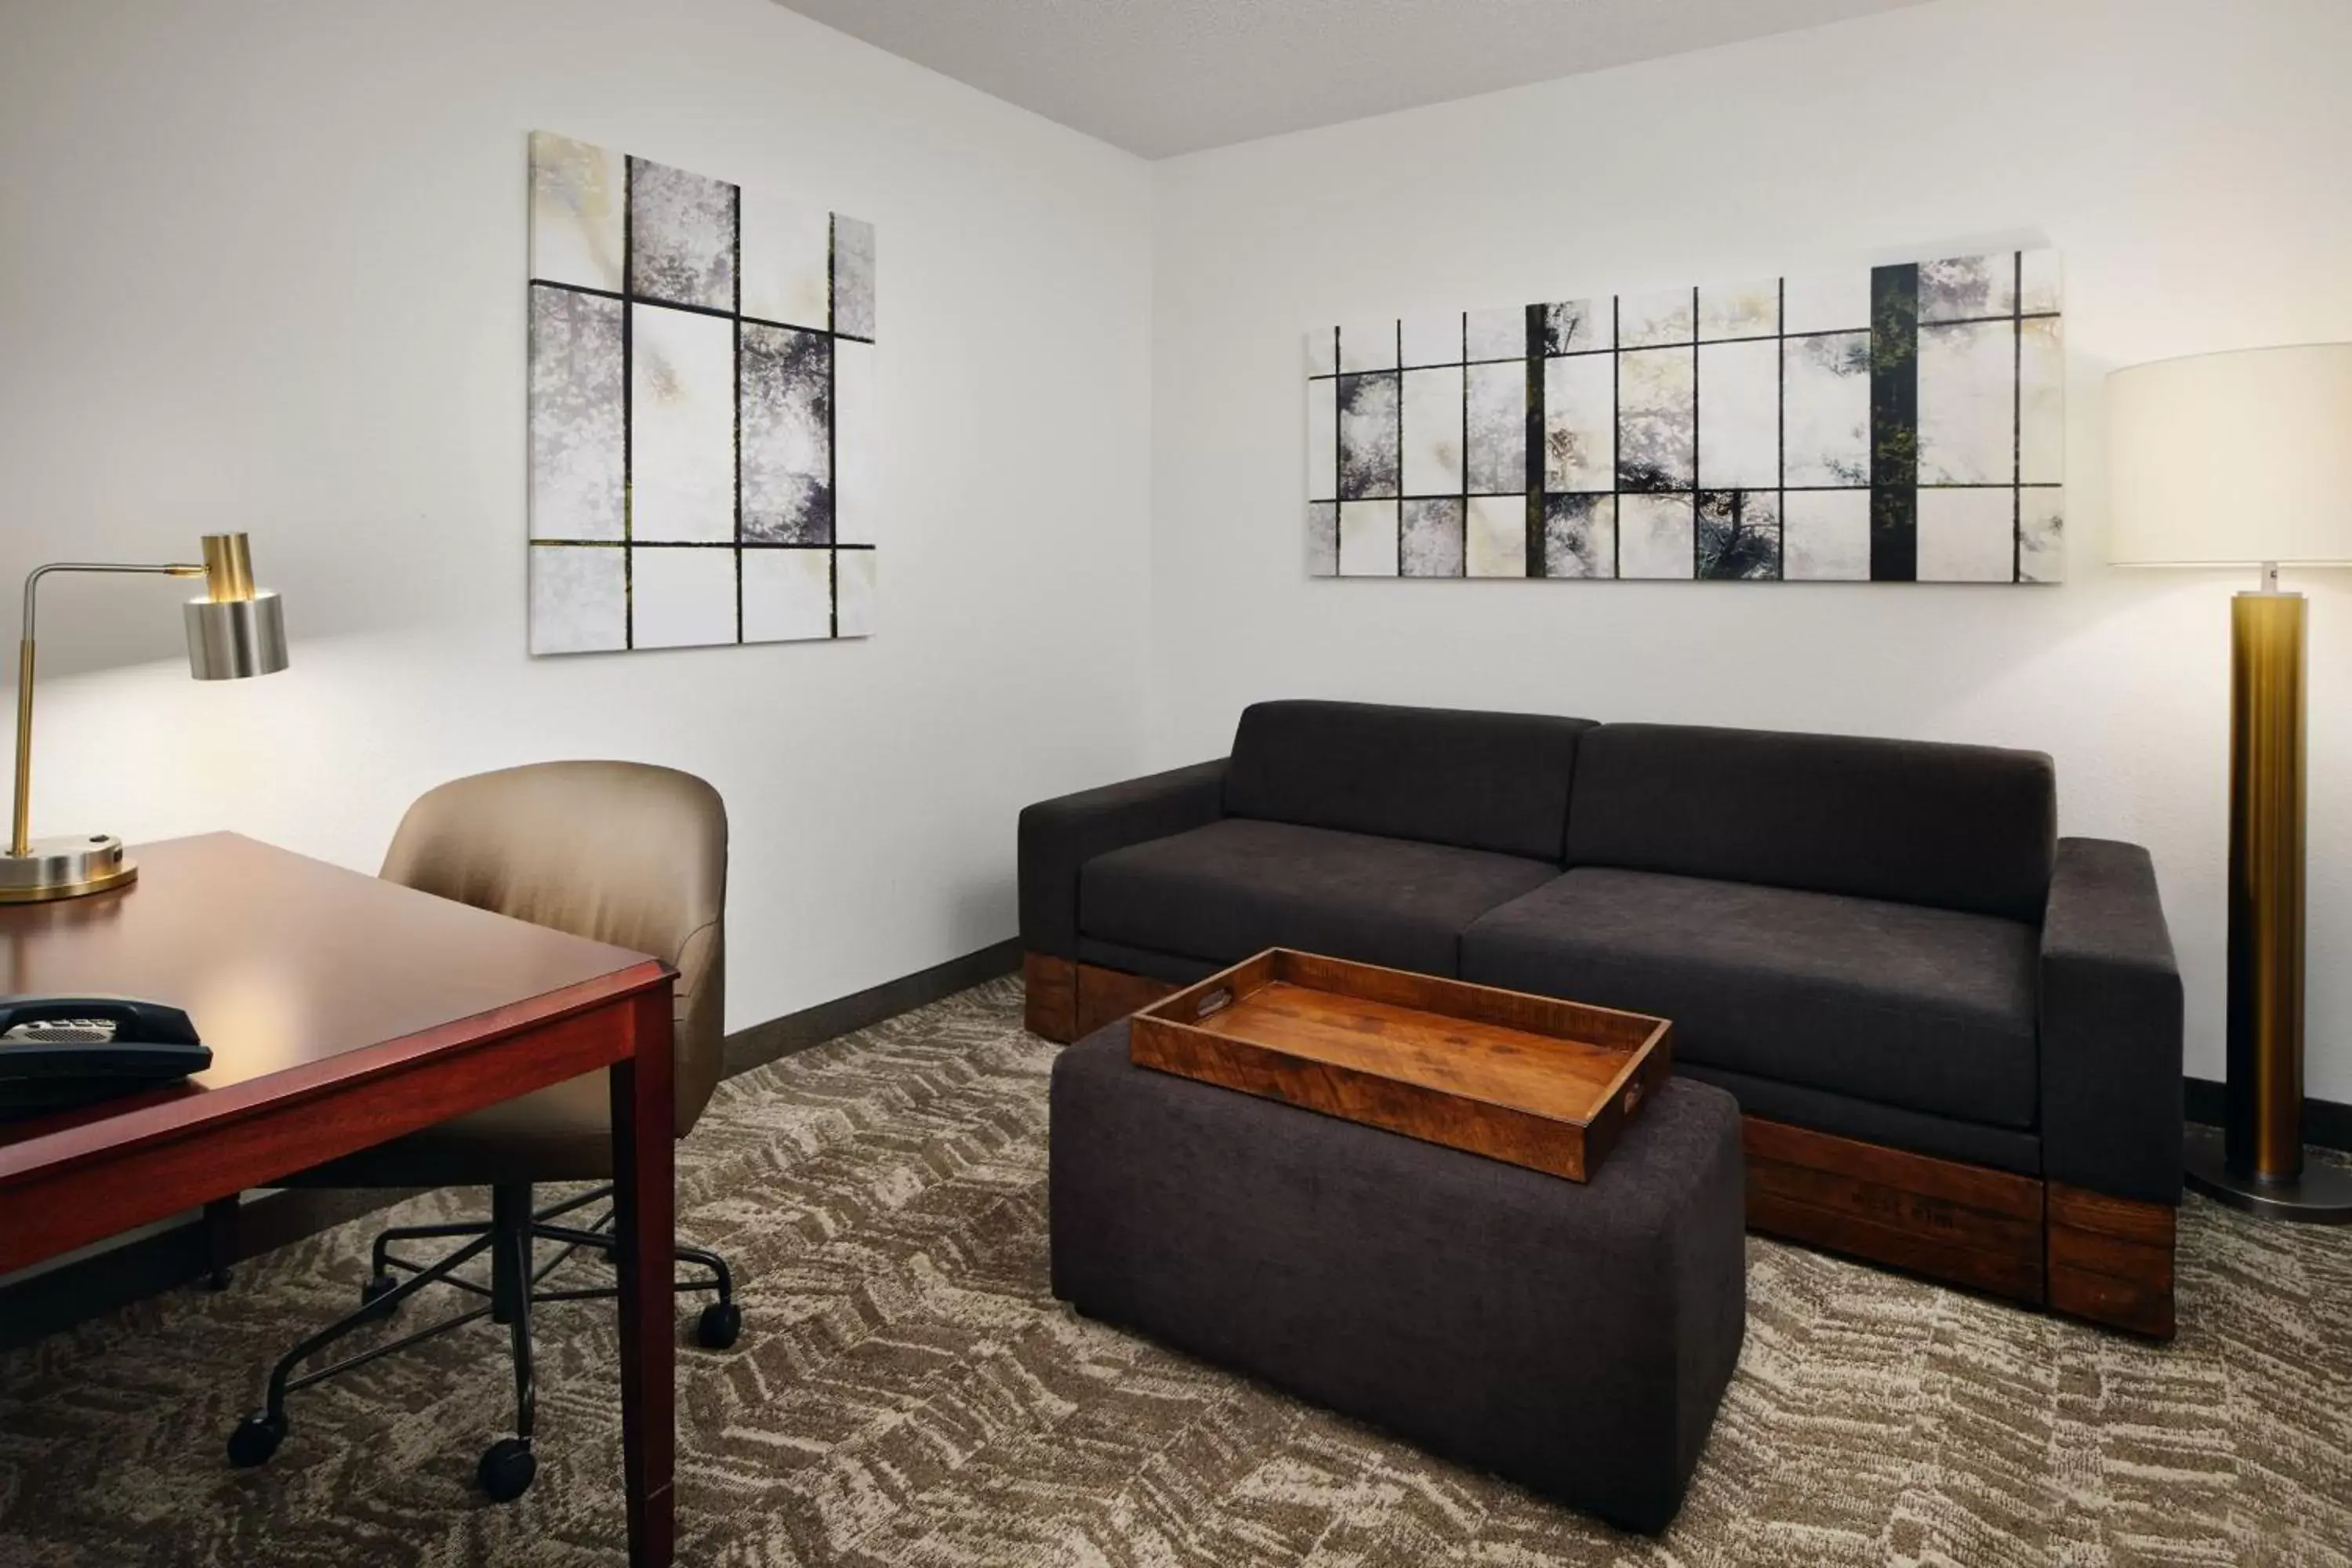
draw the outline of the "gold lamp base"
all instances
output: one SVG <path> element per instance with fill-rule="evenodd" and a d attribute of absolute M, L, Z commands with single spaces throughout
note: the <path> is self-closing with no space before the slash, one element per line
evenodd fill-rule
<path fill-rule="evenodd" d="M 2192 1124 L 2187 1131 L 2184 1145 L 2184 1175 L 2189 1187 L 2228 1206 L 2269 1218 L 2319 1224 L 2352 1225 L 2352 1169 L 2305 1162 L 2295 1174 L 2270 1181 L 2230 1162 L 2223 1131 Z"/>
<path fill-rule="evenodd" d="M 37 902 L 81 897 L 125 886 L 135 880 L 138 867 L 128 858 L 121 841 L 110 834 L 45 838 L 31 841 L 25 855 L 0 854 L 0 904 Z"/>

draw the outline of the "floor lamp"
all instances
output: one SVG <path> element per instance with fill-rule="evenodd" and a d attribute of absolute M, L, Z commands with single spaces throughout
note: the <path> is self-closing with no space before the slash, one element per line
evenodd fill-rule
<path fill-rule="evenodd" d="M 2278 588 L 2279 569 L 2352 565 L 2352 342 L 2214 353 L 2116 371 L 2106 383 L 2112 523 L 2110 560 L 2122 564 L 2259 567 L 2261 587 L 2232 598 L 2226 1114 L 2221 1136 L 2192 1127 L 2184 1152 L 2188 1184 L 2227 1204 L 2279 1218 L 2352 1223 L 2352 1172 L 2304 1163 L 2305 869 L 2306 599 Z"/>

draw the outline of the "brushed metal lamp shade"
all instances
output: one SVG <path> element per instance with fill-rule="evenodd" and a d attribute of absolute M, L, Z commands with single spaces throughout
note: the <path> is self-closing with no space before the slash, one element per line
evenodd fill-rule
<path fill-rule="evenodd" d="M 206 580 L 206 595 L 185 604 L 184 614 L 191 675 L 205 681 L 270 674 L 287 668 L 288 655 L 280 603 L 276 594 L 255 588 L 245 533 L 205 535 L 203 564 L 64 563 L 37 567 L 26 580 L 19 662 L 15 791 L 11 837 L 5 855 L 0 855 L 0 904 L 79 897 L 125 886 L 135 879 L 137 869 L 118 837 L 101 833 L 33 839 L 29 833 L 36 618 L 38 584 L 50 574 L 151 574 Z"/>
<path fill-rule="evenodd" d="M 2189 1184 L 2230 1205 L 2276 1217 L 2352 1223 L 2352 1176 L 2330 1167 L 2305 1165 L 2303 1148 L 2306 746 L 2306 599 L 2277 587 L 2278 569 L 2352 565 L 2352 342 L 2238 351 L 2167 361 L 2116 372 L 2106 382 L 2112 510 L 2110 560 L 2123 565 L 2259 566 L 2262 587 L 2232 597 L 2226 1125 L 2221 1136 L 2192 1128 L 2183 1153 Z"/>
<path fill-rule="evenodd" d="M 276 594 L 255 586 L 246 534 L 207 534 L 203 540 L 207 595 L 186 602 L 184 612 L 191 673 L 194 679 L 208 680 L 239 679 L 278 672 L 287 668 L 288 657 L 280 602 Z"/>
<path fill-rule="evenodd" d="M 191 675 L 204 680 L 235 679 L 278 672 L 287 668 L 288 657 L 280 600 L 274 592 L 257 591 L 251 598 L 240 601 L 189 600 L 184 607 Z"/>

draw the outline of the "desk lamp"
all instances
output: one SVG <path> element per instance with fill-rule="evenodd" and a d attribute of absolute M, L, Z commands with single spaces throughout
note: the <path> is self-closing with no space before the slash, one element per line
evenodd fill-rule
<path fill-rule="evenodd" d="M 2188 1184 L 2233 1206 L 2278 1218 L 2352 1223 L 2352 1172 L 2305 1164 L 2303 1145 L 2305 878 L 2305 597 L 2278 588 L 2278 569 L 2352 565 L 2352 342 L 2214 353 L 2118 370 L 2106 381 L 2113 521 L 2109 558 L 2117 564 L 2259 567 L 2260 587 L 2233 596 L 2230 773 L 2226 1126 L 2221 1138 L 2194 1127 L 2183 1150 Z"/>
<path fill-rule="evenodd" d="M 32 839 L 29 831 L 37 590 L 43 578 L 53 573 L 136 574 L 206 579 L 206 596 L 188 601 L 184 611 L 191 674 L 197 679 L 226 679 L 272 673 L 286 668 L 288 658 L 279 597 L 254 587 L 246 533 L 204 535 L 204 563 L 159 564 L 64 563 L 37 566 L 26 579 L 19 661 L 13 823 L 7 853 L 0 858 L 0 904 L 68 899 L 129 885 L 138 874 L 118 837 L 100 834 Z"/>

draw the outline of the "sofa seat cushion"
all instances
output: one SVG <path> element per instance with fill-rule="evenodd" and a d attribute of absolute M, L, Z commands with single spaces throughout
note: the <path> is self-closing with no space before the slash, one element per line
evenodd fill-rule
<path fill-rule="evenodd" d="M 1229 963 L 1277 945 L 1439 975 L 1456 974 L 1458 935 L 1478 916 L 1559 876 L 1554 864 L 1496 853 L 1255 819 L 1228 818 L 1199 828 L 1115 850 L 1087 862 L 1080 874 L 1079 922 L 1082 938 Z"/>
<path fill-rule="evenodd" d="M 2035 991 L 2036 927 L 2006 919 L 1842 896 L 1611 868 L 1579 868 L 1478 920 L 1463 937 L 1463 979 L 1669 1017 L 1675 1059 L 1885 1105 L 2005 1128 L 2032 1128 L 2038 1102 Z"/>

